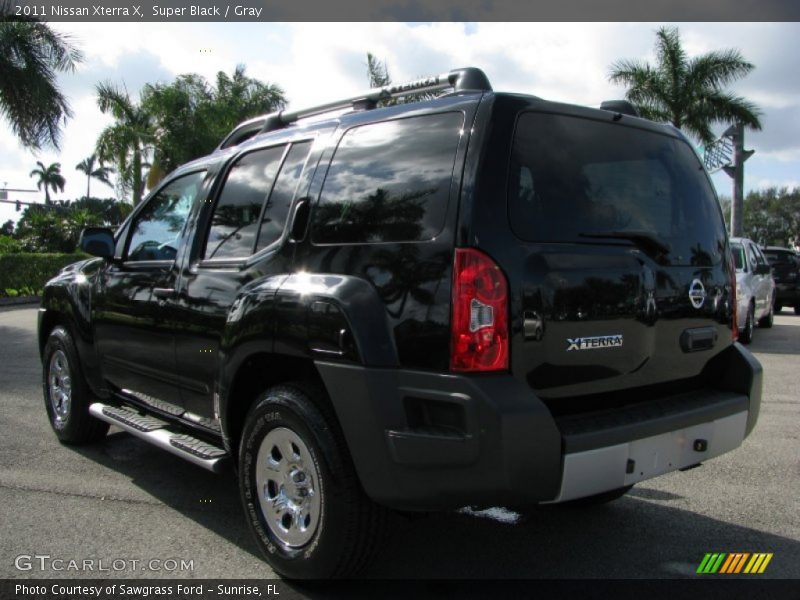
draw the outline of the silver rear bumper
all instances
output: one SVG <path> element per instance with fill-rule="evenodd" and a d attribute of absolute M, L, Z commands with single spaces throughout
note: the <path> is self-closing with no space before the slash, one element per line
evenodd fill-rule
<path fill-rule="evenodd" d="M 562 480 L 559 494 L 552 502 L 561 502 L 590 496 L 626 486 L 676 470 L 691 466 L 730 451 L 740 446 L 744 438 L 749 412 L 743 411 L 723 418 L 654 436 L 606 447 L 564 455 Z"/>

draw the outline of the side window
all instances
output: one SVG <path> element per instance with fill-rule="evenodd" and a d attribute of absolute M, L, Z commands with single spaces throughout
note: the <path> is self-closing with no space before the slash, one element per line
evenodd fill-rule
<path fill-rule="evenodd" d="M 355 127 L 345 133 L 334 155 L 324 183 L 320 199 L 313 216 L 312 240 L 316 243 L 361 243 L 430 240 L 438 234 L 444 223 L 456 153 L 463 125 L 463 115 L 459 113 L 444 113 L 387 121 Z"/>
<path fill-rule="evenodd" d="M 277 146 L 248 153 L 239 158 L 229 171 L 219 196 L 213 215 L 205 249 L 204 258 L 237 258 L 250 256 L 254 249 L 262 207 L 275 179 L 286 146 Z"/>
<path fill-rule="evenodd" d="M 179 239 L 189 215 L 193 203 L 199 191 L 206 172 L 197 172 L 179 178 L 169 183 L 148 200 L 147 204 L 137 216 L 132 226 L 127 255 L 127 261 L 174 260 L 177 254 Z"/>
<path fill-rule="evenodd" d="M 311 146 L 311 142 L 293 143 L 284 161 L 270 195 L 264 208 L 256 247 L 256 251 L 260 251 L 281 238 L 286 222 L 288 214 L 304 164 Z"/>

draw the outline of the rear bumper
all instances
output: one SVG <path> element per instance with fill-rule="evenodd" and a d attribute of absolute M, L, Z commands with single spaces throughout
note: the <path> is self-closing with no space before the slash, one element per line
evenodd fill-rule
<path fill-rule="evenodd" d="M 557 502 L 599 493 L 702 462 L 738 447 L 756 424 L 761 397 L 761 366 L 753 356 L 738 343 L 724 351 L 723 389 L 705 390 L 636 405 L 588 417 L 555 419 L 541 400 L 524 383 L 506 374 L 467 376 L 363 367 L 322 362 L 316 364 L 328 388 L 364 490 L 377 502 L 399 509 L 441 509 L 472 505 L 527 505 L 543 502 Z"/>
<path fill-rule="evenodd" d="M 791 305 L 800 304 L 800 286 L 796 283 L 776 283 L 775 294 L 776 302 L 780 304 Z"/>

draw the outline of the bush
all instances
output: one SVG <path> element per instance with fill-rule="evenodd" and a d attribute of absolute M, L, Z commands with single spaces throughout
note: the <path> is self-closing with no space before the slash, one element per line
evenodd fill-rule
<path fill-rule="evenodd" d="M 8 254 L 0 255 L 0 297 L 12 297 L 30 295 L 40 295 L 45 283 L 57 274 L 60 269 L 69 264 L 87 258 L 85 254 L 37 254 L 24 253 L 20 254 Z"/>

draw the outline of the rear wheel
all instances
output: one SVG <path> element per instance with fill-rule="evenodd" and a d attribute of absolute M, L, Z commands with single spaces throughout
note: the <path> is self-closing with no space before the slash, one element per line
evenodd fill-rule
<path fill-rule="evenodd" d="M 744 327 L 739 338 L 743 344 L 750 344 L 753 338 L 755 317 L 754 312 L 754 307 L 752 303 L 749 306 Z"/>
<path fill-rule="evenodd" d="M 270 388 L 256 402 L 247 416 L 241 441 L 239 478 L 240 490 L 250 528 L 266 559 L 277 573 L 290 578 L 305 579 L 339 577 L 354 573 L 366 563 L 380 539 L 386 524 L 386 511 L 367 498 L 358 480 L 342 434 L 333 416 L 327 413 L 321 392 L 300 384 L 289 384 Z"/>
<path fill-rule="evenodd" d="M 93 397 L 83 376 L 78 354 L 71 336 L 65 328 L 58 326 L 50 333 L 43 353 L 43 391 L 45 405 L 51 426 L 60 441 L 69 444 L 79 444 L 97 441 L 103 438 L 109 429 L 109 425 L 91 416 L 89 410 Z"/>
<path fill-rule="evenodd" d="M 794 307 L 794 311 L 795 315 L 800 315 L 800 305 L 795 305 Z"/>

